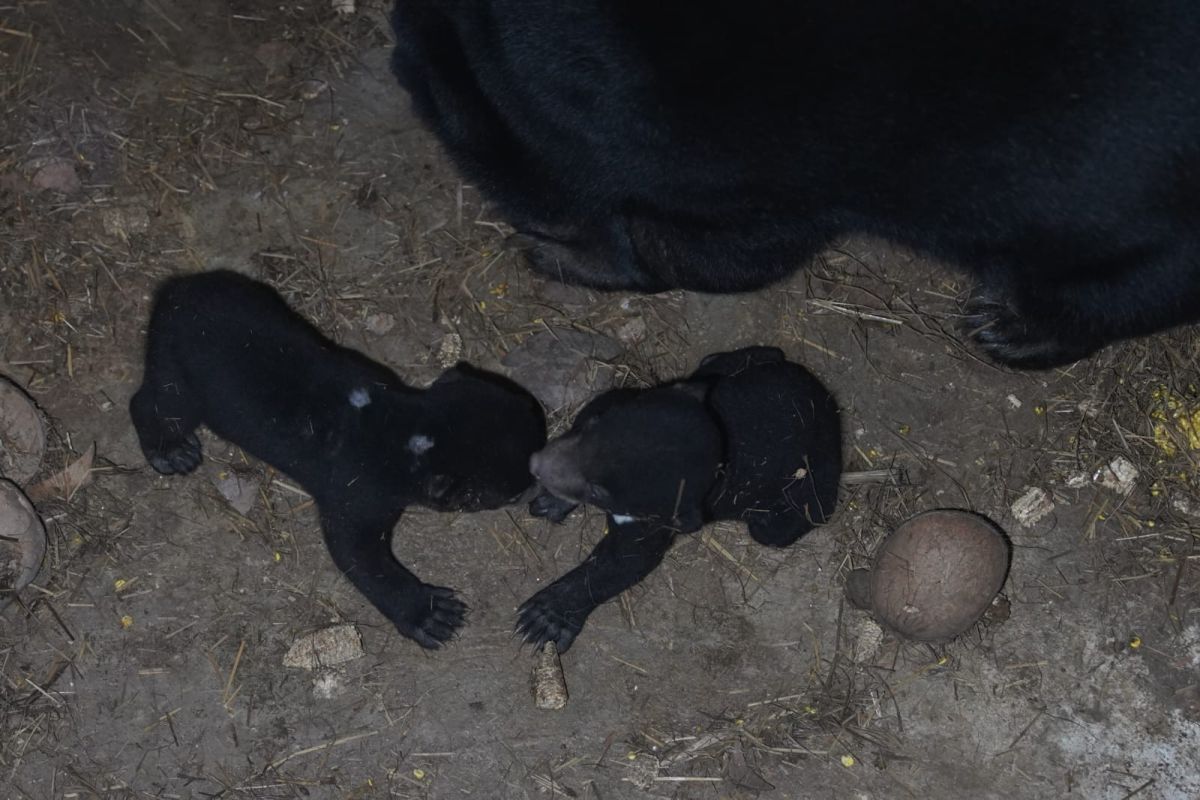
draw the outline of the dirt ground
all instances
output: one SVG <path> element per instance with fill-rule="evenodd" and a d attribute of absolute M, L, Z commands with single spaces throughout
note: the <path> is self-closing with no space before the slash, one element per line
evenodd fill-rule
<path fill-rule="evenodd" d="M 879 241 L 847 240 L 789 283 L 751 296 L 597 294 L 538 278 L 502 247 L 505 226 L 420 127 L 387 70 L 389 39 L 382 0 L 365 0 L 340 17 L 325 2 L 268 4 L 246 0 L 0 0 L 0 374 L 25 386 L 48 415 L 51 443 L 39 479 L 97 448 L 89 484 L 39 502 L 51 546 L 40 580 L 0 616 L 0 798 L 873 798 L 1194 798 L 1200 796 L 1200 419 L 1200 330 L 1125 344 L 1063 371 L 1020 375 L 983 364 L 953 333 L 966 283 L 955 273 Z M 881 476 L 846 488 L 836 520 L 783 552 L 757 548 L 737 525 L 716 525 L 679 543 L 652 578 L 595 614 L 564 662 L 572 699 L 562 712 L 535 710 L 528 685 L 533 658 L 511 635 L 517 605 L 580 560 L 601 532 L 602 518 L 578 513 L 557 529 L 517 508 L 458 517 L 412 510 L 397 530 L 397 553 L 426 581 L 459 588 L 472 609 L 468 627 L 448 649 L 429 653 L 400 637 L 331 565 L 309 501 L 286 479 L 209 436 L 203 469 L 189 478 L 160 478 L 143 462 L 125 407 L 139 380 L 141 342 L 152 286 L 169 273 L 227 266 L 269 281 L 330 334 L 423 385 L 456 355 L 491 369 L 536 331 L 572 328 L 609 337 L 618 355 L 583 376 L 635 386 L 687 373 L 704 354 L 748 343 L 777 344 L 828 382 L 843 407 L 847 469 Z M 843 602 L 844 579 L 898 521 L 919 510 L 944 506 L 976 509 L 1003 525 L 1015 546 L 1004 614 L 947 647 L 874 640 L 863 614 Z M 315 672 L 282 664 L 293 641 L 336 622 L 356 625 L 365 655 Z M 1031 488 L 1044 491 L 1054 509 L 1027 527 L 1010 510 Z M 1139 471 L 1130 491 L 1105 486 L 1106 466 L 1122 457 Z M 557 431 L 575 408 L 549 408 Z"/>

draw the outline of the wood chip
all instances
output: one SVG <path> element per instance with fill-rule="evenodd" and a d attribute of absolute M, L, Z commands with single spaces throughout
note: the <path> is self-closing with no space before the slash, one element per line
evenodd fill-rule
<path fill-rule="evenodd" d="M 283 659 L 283 666 L 311 670 L 334 665 L 360 658 L 365 654 L 362 646 L 361 637 L 356 627 L 350 623 L 325 628 L 301 637 L 295 641 Z"/>
<path fill-rule="evenodd" d="M 1054 511 L 1055 505 L 1050 495 L 1044 490 L 1039 487 L 1027 487 L 1024 493 L 1012 504 L 1011 511 L 1014 517 L 1021 526 L 1029 528 Z"/>
<path fill-rule="evenodd" d="M 532 690 L 537 708 L 547 710 L 560 710 L 566 706 L 568 699 L 568 692 L 557 648 L 554 642 L 547 642 L 540 652 L 532 674 Z"/>

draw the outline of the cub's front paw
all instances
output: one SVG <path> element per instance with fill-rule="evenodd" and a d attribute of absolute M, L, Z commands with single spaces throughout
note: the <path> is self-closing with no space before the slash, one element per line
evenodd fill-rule
<path fill-rule="evenodd" d="M 1021 369 L 1044 369 L 1071 363 L 1090 354 L 1097 348 L 1076 340 L 1056 329 L 1060 322 L 1025 315 L 1010 301 L 995 293 L 980 290 L 967 301 L 962 326 L 966 334 L 985 354 L 998 363 Z"/>
<path fill-rule="evenodd" d="M 159 473 L 164 475 L 185 474 L 192 472 L 198 467 L 202 459 L 202 448 L 199 440 L 194 432 L 189 434 L 184 438 L 153 449 L 147 448 L 145 452 L 148 463 Z"/>
<path fill-rule="evenodd" d="M 543 491 L 529 503 L 529 512 L 531 516 L 545 518 L 554 523 L 562 523 L 578 504 L 560 498 L 548 492 Z"/>
<path fill-rule="evenodd" d="M 451 588 L 423 585 L 419 596 L 409 608 L 403 619 L 396 622 L 398 631 L 427 649 L 438 649 L 455 636 L 464 623 L 467 610 L 466 604 L 459 600 Z"/>
<path fill-rule="evenodd" d="M 581 630 L 590 608 L 582 611 L 572 610 L 552 585 L 535 595 L 523 604 L 519 610 L 516 631 L 525 641 L 540 650 L 546 642 L 553 640 L 560 654 L 567 651 Z"/>

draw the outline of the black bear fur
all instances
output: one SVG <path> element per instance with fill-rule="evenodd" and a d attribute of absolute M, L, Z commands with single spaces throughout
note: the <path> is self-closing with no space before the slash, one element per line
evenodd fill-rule
<path fill-rule="evenodd" d="M 229 271 L 214 271 L 166 280 L 158 290 L 148 328 L 143 384 L 131 400 L 130 411 L 145 457 L 162 474 L 191 473 L 201 461 L 201 445 L 194 431 L 201 425 L 296 480 L 316 500 L 326 543 L 336 565 L 400 632 L 428 649 L 441 646 L 462 626 L 466 607 L 451 589 L 424 584 L 395 558 L 391 549 L 392 530 L 407 505 L 466 511 L 494 508 L 518 501 L 532 484 L 528 458 L 545 444 L 545 421 L 535 398 L 504 378 L 461 364 L 446 371 L 424 392 L 405 385 L 392 371 L 355 351 L 337 345 L 293 311 L 271 287 Z"/>
<path fill-rule="evenodd" d="M 853 231 L 884 237 L 969 269 L 977 282 L 965 312 L 964 329 L 994 360 L 1035 369 L 1074 361 L 1113 341 L 1200 320 L 1200 7 L 1187 0 L 950 1 L 899 3 L 892 0 L 662 3 L 627 0 L 398 0 L 392 21 L 398 39 L 392 67 L 419 112 L 460 167 L 514 224 L 535 268 L 565 281 L 598 287 L 726 292 L 757 289 L 785 277 L 836 238 Z"/>
<path fill-rule="evenodd" d="M 661 562 L 677 534 L 693 532 L 710 520 L 743 520 L 755 541 L 778 548 L 790 545 L 816 525 L 826 522 L 834 510 L 841 471 L 841 438 L 839 414 L 833 398 L 815 377 L 772 347 L 753 347 L 707 357 L 687 380 L 644 390 L 615 390 L 599 396 L 581 411 L 570 431 L 533 456 L 530 467 L 543 491 L 531 502 L 531 513 L 559 522 L 582 502 L 606 511 L 607 532 L 585 562 L 532 597 L 520 608 L 517 629 L 528 643 L 554 641 L 560 652 L 568 649 L 592 610 L 644 579 Z"/>

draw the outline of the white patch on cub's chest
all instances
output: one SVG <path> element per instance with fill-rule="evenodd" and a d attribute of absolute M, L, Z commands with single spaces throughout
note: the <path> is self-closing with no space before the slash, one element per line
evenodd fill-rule
<path fill-rule="evenodd" d="M 635 520 L 633 516 L 618 514 L 612 514 L 611 516 L 614 523 L 618 525 L 624 525 Z"/>
<path fill-rule="evenodd" d="M 407 449 L 415 455 L 421 455 L 433 448 L 435 443 L 432 438 L 421 434 L 416 434 L 411 437 L 407 444 Z"/>
<path fill-rule="evenodd" d="M 354 388 L 349 395 L 349 402 L 355 408 L 361 409 L 370 404 L 371 400 L 368 390 L 364 388 Z"/>

